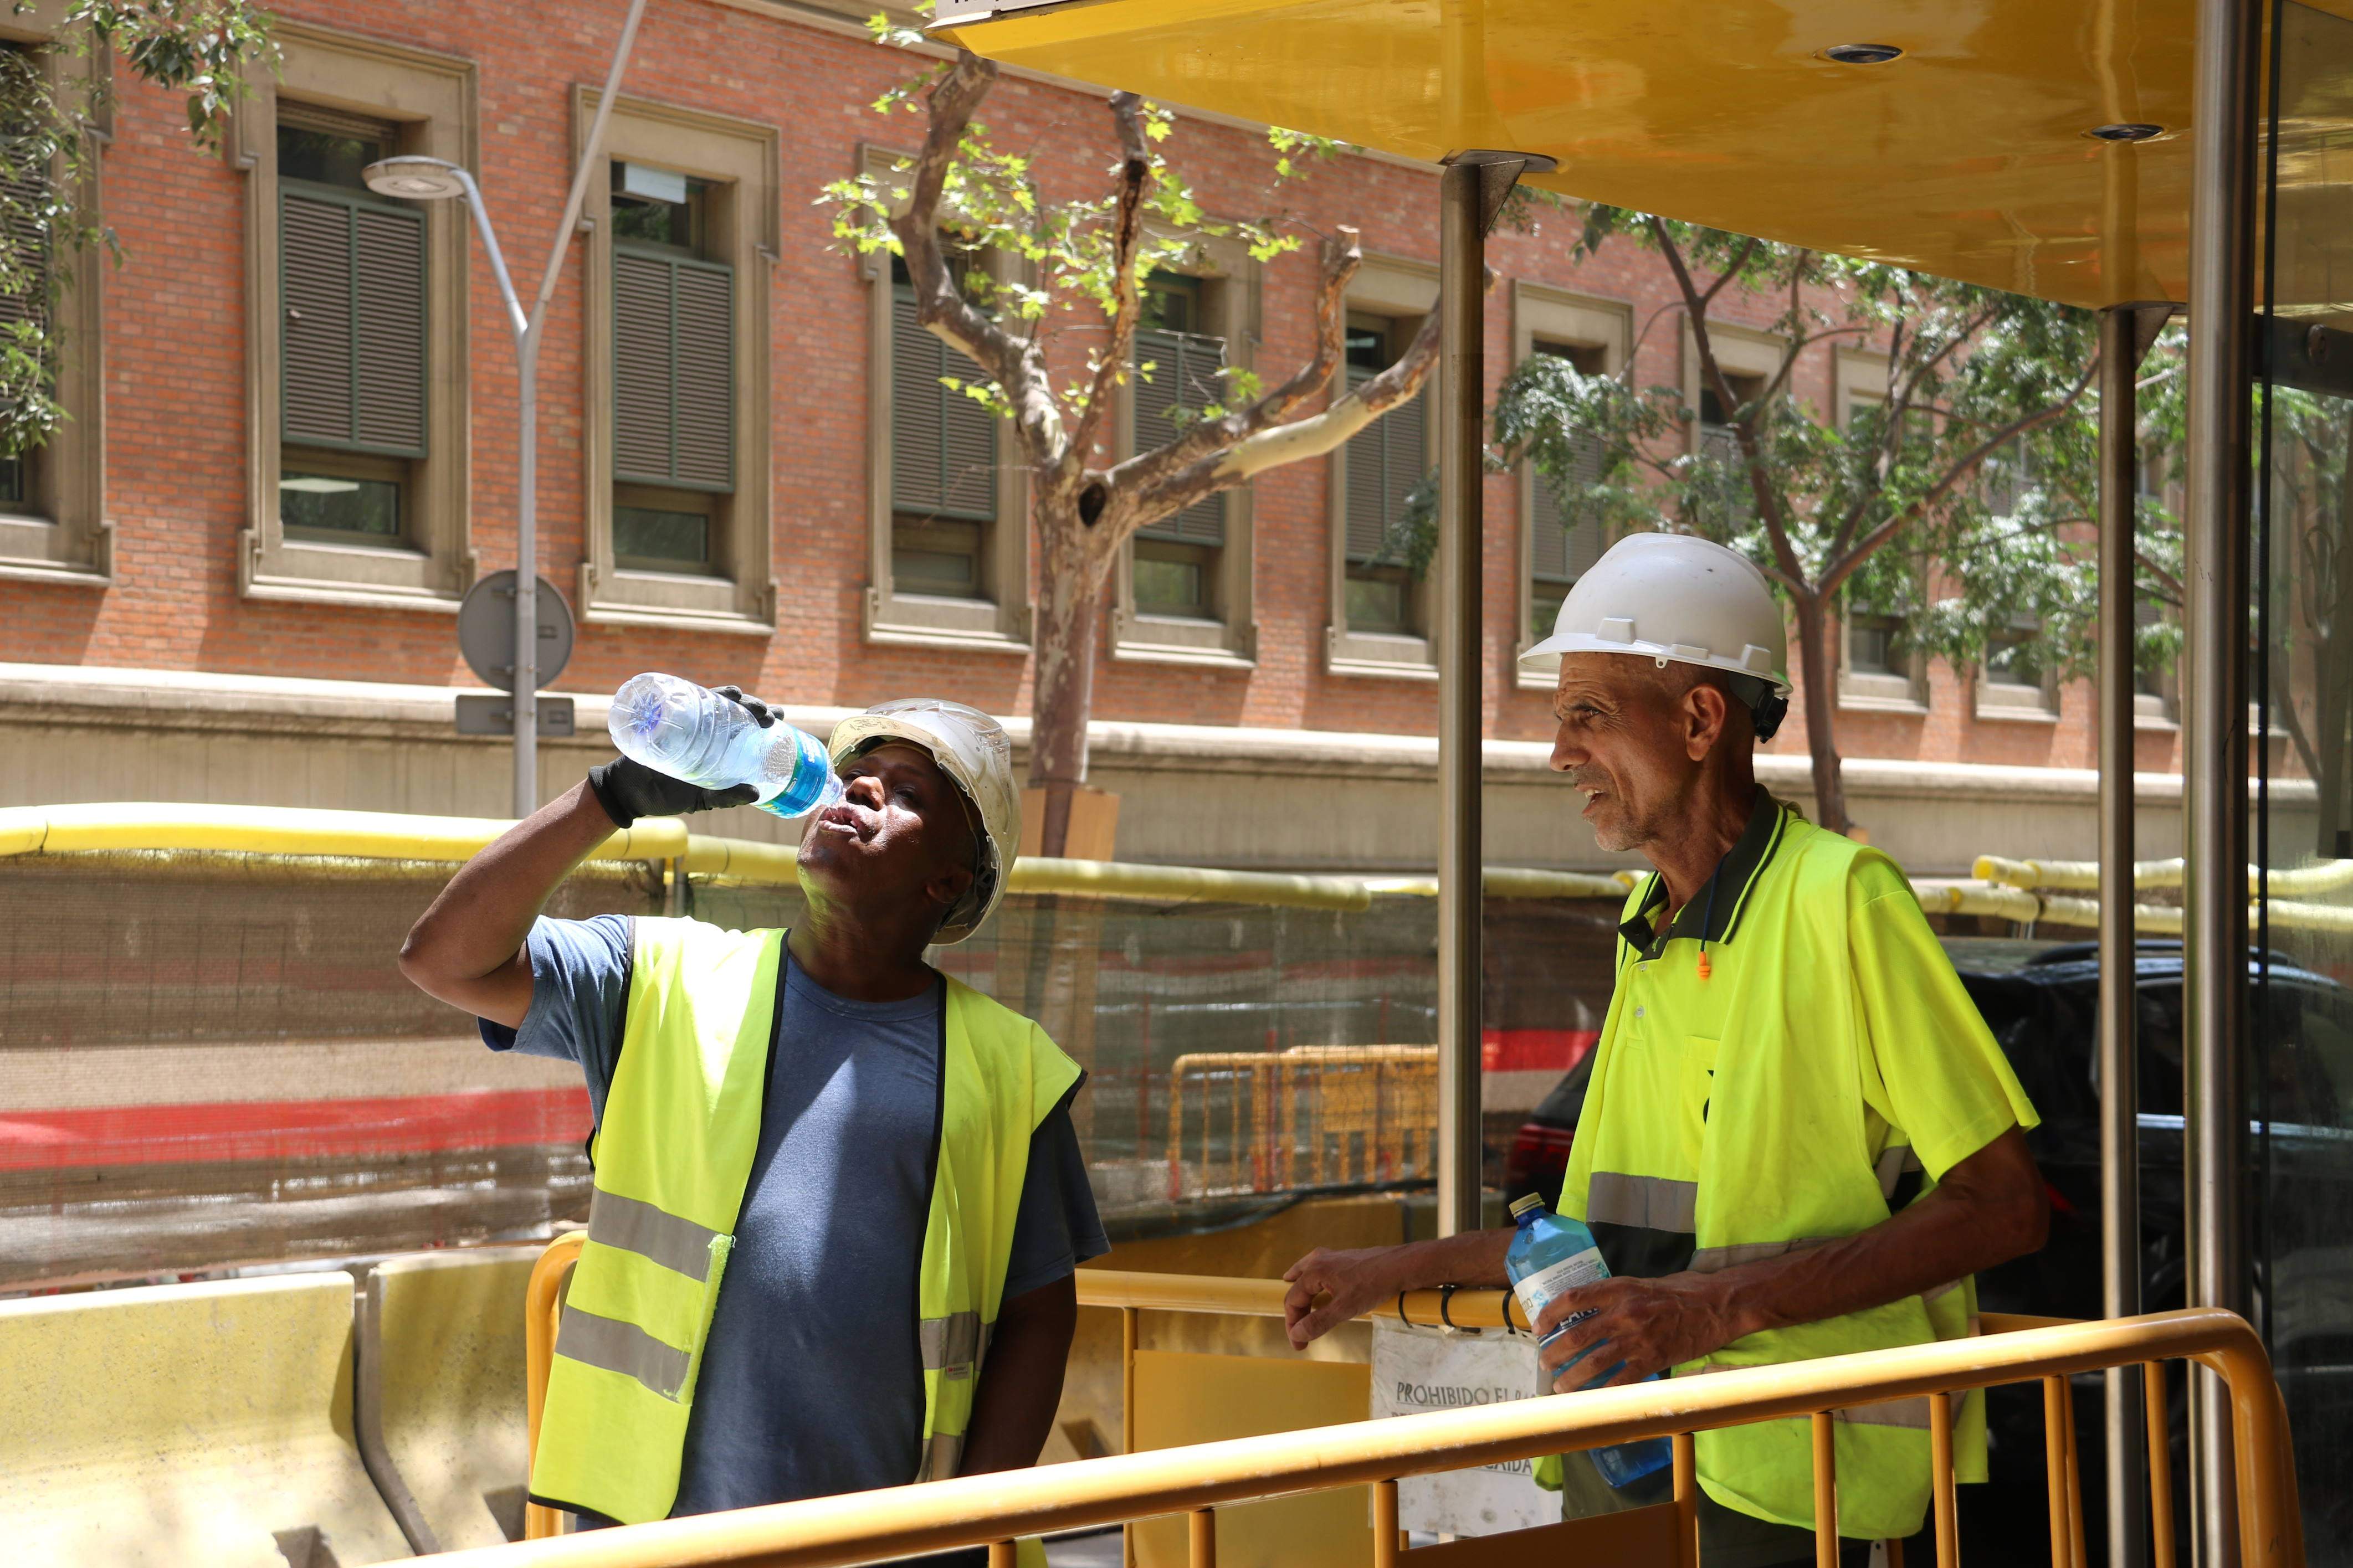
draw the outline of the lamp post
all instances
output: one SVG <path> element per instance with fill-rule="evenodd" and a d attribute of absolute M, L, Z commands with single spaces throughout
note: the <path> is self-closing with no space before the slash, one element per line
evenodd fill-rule
<path fill-rule="evenodd" d="M 444 160 L 418 155 L 396 156 L 370 164 L 362 174 L 369 190 L 402 200 L 430 201 L 464 197 L 480 236 L 505 304 L 517 353 L 519 434 L 515 644 L 512 698 L 512 815 L 522 819 L 537 807 L 537 687 L 536 394 L 538 345 L 545 316 L 586 198 L 589 181 L 600 163 L 609 118 L 647 1 L 631 1 L 536 297 L 526 311 L 513 286 L 480 188 L 468 170 Z"/>

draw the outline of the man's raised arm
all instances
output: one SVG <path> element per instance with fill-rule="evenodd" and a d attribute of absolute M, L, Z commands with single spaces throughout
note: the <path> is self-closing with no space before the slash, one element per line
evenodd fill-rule
<path fill-rule="evenodd" d="M 512 1027 L 521 1026 L 533 996 L 533 974 L 523 947 L 532 926 L 555 887 L 616 829 L 613 820 L 586 781 L 502 835 L 461 868 L 410 931 L 398 955 L 401 973 L 426 993 L 480 1017 Z"/>

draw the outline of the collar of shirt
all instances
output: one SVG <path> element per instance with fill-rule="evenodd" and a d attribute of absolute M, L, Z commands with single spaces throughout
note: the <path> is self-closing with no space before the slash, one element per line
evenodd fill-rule
<path fill-rule="evenodd" d="M 1734 939 L 1750 886 L 1772 858 L 1780 842 L 1787 808 L 1759 786 L 1748 821 L 1740 837 L 1721 859 L 1712 878 L 1712 889 L 1705 887 L 1682 908 L 1668 931 L 1656 931 L 1652 919 L 1669 896 L 1662 874 L 1652 872 L 1634 911 L 1620 923 L 1618 931 L 1638 956 L 1655 960 L 1673 938 L 1691 938 L 1712 943 L 1728 943 Z"/>

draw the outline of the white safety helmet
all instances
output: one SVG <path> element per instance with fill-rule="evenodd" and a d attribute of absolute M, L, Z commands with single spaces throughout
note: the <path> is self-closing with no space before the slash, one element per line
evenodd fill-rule
<path fill-rule="evenodd" d="M 1789 688 L 1784 617 L 1764 574 L 1755 563 L 1730 549 L 1690 534 L 1645 531 L 1624 537 L 1578 578 L 1561 603 L 1552 636 L 1535 644 L 1521 657 L 1524 663 L 1550 663 L 1570 651 L 1648 656 L 1662 664 L 1680 661 L 1735 676 L 1734 691 L 1756 713 L 1758 739 L 1769 738 L 1783 714 Z"/>
<path fill-rule="evenodd" d="M 1012 777 L 1009 738 L 994 718 L 968 705 L 939 699 L 903 699 L 881 704 L 836 724 L 829 744 L 830 760 L 837 772 L 866 752 L 892 740 L 912 743 L 925 751 L 971 803 L 978 818 L 978 863 L 972 887 L 939 927 L 934 941 L 943 945 L 961 942 L 979 927 L 1002 896 L 1019 847 L 1020 798 Z"/>

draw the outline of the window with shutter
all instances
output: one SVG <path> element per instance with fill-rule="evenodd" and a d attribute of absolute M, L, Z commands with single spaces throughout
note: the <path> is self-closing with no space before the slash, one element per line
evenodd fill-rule
<path fill-rule="evenodd" d="M 1426 398 L 1419 395 L 1398 405 L 1350 439 L 1347 447 L 1347 557 L 1352 563 L 1369 563 L 1378 555 L 1403 517 L 1406 499 L 1429 473 Z M 1378 373 L 1375 370 L 1352 365 L 1348 384 L 1352 391 Z"/>
<path fill-rule="evenodd" d="M 14 335 L 21 323 L 43 330 L 50 320 L 51 252 L 47 226 L 37 217 L 50 195 L 47 179 L 29 172 L 0 174 L 0 199 L 5 201 L 13 259 L 20 270 L 12 290 L 0 294 L 0 331 Z M 0 506 L 13 510 L 26 508 L 33 500 L 32 466 L 40 459 L 38 450 L 0 457 Z"/>
<path fill-rule="evenodd" d="M 891 300 L 891 442 L 892 578 L 901 592 L 936 597 L 976 599 L 988 596 L 990 531 L 997 514 L 997 417 L 965 390 L 987 379 L 977 363 L 919 324 L 912 285 L 895 258 Z"/>
<path fill-rule="evenodd" d="M 1141 452 L 1174 440 L 1184 428 L 1176 416 L 1179 408 L 1196 413 L 1222 395 L 1226 349 L 1224 339 L 1200 333 L 1145 330 L 1137 332 L 1134 356 L 1138 369 L 1132 385 L 1134 412 L 1134 444 Z M 1217 494 L 1139 531 L 1138 537 L 1218 547 L 1225 542 L 1225 500 Z M 1143 367 L 1151 364 L 1148 380 Z"/>
<path fill-rule="evenodd" d="M 396 145 L 389 127 L 289 103 L 277 128 L 280 342 L 279 500 L 280 525 L 296 535 L 391 543 L 405 540 L 411 462 L 427 456 L 427 218 L 421 207 L 376 198 L 364 187 L 362 170 Z"/>

